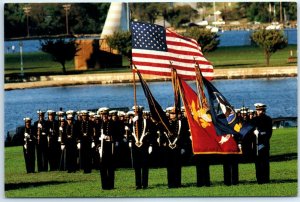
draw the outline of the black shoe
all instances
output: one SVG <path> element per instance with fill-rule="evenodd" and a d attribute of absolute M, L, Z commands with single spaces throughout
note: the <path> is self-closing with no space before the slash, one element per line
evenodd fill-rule
<path fill-rule="evenodd" d="M 140 186 L 136 186 L 136 190 L 141 189 L 143 188 Z"/>

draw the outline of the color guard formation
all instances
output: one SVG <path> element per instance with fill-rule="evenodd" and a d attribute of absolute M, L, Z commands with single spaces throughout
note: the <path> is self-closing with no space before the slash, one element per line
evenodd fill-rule
<path fill-rule="evenodd" d="M 126 112 L 113 110 L 105 107 L 100 108 L 96 113 L 85 110 L 75 112 L 71 110 L 64 112 L 50 110 L 46 111 L 37 110 L 38 119 L 32 125 L 32 119 L 28 117 L 24 118 L 25 125 L 24 130 L 24 139 L 23 150 L 27 173 L 35 173 L 35 161 L 37 161 L 37 172 L 56 171 L 61 170 L 70 173 L 82 170 L 86 174 L 91 173 L 92 169 L 96 169 L 100 171 L 102 189 L 107 190 L 114 189 L 115 169 L 122 166 L 134 168 L 136 189 L 148 189 L 149 167 L 154 166 L 167 167 L 168 188 L 176 188 L 181 186 L 181 171 L 182 165 L 192 162 L 197 166 L 197 186 L 210 186 L 209 166 L 211 155 L 193 155 L 189 126 L 185 114 L 184 108 L 178 112 L 172 107 L 167 108 L 166 112 L 171 128 L 167 131 L 164 127 L 153 120 L 150 113 L 141 106 L 134 106 L 131 111 Z M 254 126 L 254 130 L 248 135 L 241 145 L 244 156 L 253 156 L 255 163 L 257 182 L 261 184 L 270 182 L 270 167 L 269 158 L 270 140 L 272 133 L 272 119 L 266 115 L 266 105 L 257 102 L 255 112 L 244 107 L 235 111 L 241 122 L 249 122 Z M 238 185 L 238 157 L 234 155 L 223 157 L 224 185 Z M 47 120 L 44 118 L 47 113 Z"/>

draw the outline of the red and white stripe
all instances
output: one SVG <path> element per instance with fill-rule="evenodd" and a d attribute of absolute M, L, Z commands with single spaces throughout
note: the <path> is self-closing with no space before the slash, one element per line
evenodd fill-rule
<path fill-rule="evenodd" d="M 167 29 L 166 30 L 166 39 L 168 51 L 159 51 L 143 49 L 132 49 L 132 59 L 133 63 L 136 67 L 141 73 L 158 75 L 167 76 L 171 76 L 171 67 L 176 69 L 178 74 L 187 79 L 195 79 L 195 61 L 199 64 L 201 72 L 206 79 L 211 80 L 213 79 L 213 67 L 211 63 L 203 56 L 201 49 L 197 42 L 193 39 L 187 38 L 180 35 Z"/>

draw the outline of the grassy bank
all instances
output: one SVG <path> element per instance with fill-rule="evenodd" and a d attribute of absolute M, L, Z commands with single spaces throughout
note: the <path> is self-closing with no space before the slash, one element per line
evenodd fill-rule
<path fill-rule="evenodd" d="M 216 51 L 206 54 L 207 59 L 211 61 L 215 68 L 223 68 L 246 67 L 265 67 L 265 60 L 263 54 L 263 50 L 257 47 L 252 47 L 248 46 L 246 47 L 219 47 Z M 23 57 L 24 71 L 26 73 L 37 73 L 46 74 L 44 73 L 60 74 L 62 70 L 60 64 L 52 61 L 51 56 L 42 52 L 38 52 L 34 53 L 24 53 Z M 296 63 L 286 63 L 291 49 L 296 55 L 297 45 L 290 45 L 284 49 L 277 52 L 272 56 L 270 62 L 270 66 L 281 66 L 296 65 Z M 20 73 L 20 56 L 18 52 L 13 54 L 5 54 L 5 74 Z M 67 71 L 74 71 L 74 61 L 70 61 L 66 63 Z M 124 57 L 123 62 L 124 67 L 129 65 L 128 60 Z M 120 71 L 128 71 L 128 68 L 125 67 L 117 70 Z M 116 71 L 113 67 L 111 70 L 110 68 L 103 71 Z M 104 70 L 98 70 L 94 71 L 90 70 L 87 72 L 98 72 Z"/>
<path fill-rule="evenodd" d="M 59 198 L 68 197 L 171 197 L 182 196 L 193 197 L 224 196 L 297 196 L 297 128 L 291 128 L 287 129 L 278 129 L 274 131 L 271 141 L 271 158 L 282 156 L 278 161 L 271 161 L 271 184 L 257 185 L 255 175 L 255 168 L 253 163 L 241 164 L 239 166 L 240 185 L 227 187 L 223 183 L 223 172 L 222 165 L 212 165 L 210 168 L 212 187 L 196 187 L 196 174 L 194 166 L 188 166 L 183 168 L 182 173 L 182 188 L 172 189 L 167 189 L 167 176 L 165 168 L 150 169 L 149 180 L 149 189 L 135 191 L 134 172 L 132 169 L 119 169 L 116 171 L 115 186 L 114 190 L 106 191 L 100 190 L 100 177 L 99 172 L 95 170 L 90 174 L 83 174 L 82 172 L 72 173 L 61 172 L 57 171 L 53 172 L 46 172 L 30 174 L 25 174 L 25 167 L 21 147 L 13 147 L 5 148 L 5 197 L 12 198 L 18 197 L 22 198 L 31 197 L 61 197 Z"/>

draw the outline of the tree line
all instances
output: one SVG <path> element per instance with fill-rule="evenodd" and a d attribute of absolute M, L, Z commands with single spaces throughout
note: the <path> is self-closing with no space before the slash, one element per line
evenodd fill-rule
<path fill-rule="evenodd" d="M 65 3 L 6 3 L 4 6 L 4 17 L 5 39 L 17 37 L 36 36 L 45 36 L 69 34 L 100 34 L 103 28 L 110 3 L 71 3 L 68 9 L 64 8 Z M 196 19 L 205 20 L 205 18 L 213 13 L 213 3 L 198 3 L 193 7 L 188 4 L 176 5 L 173 3 L 156 3 L 129 3 L 131 14 L 131 18 L 141 21 L 153 23 L 158 19 L 167 20 L 173 27 L 178 28 L 187 23 L 195 21 Z M 297 20 L 297 7 L 296 2 L 241 2 L 233 3 L 229 5 L 228 2 L 220 2 L 215 5 L 217 5 L 217 9 L 221 11 L 221 18 L 224 20 L 238 20 L 245 19 L 250 22 L 257 21 L 263 23 L 283 20 L 282 15 L 286 20 Z M 68 23 L 69 33 L 65 30 Z"/>

